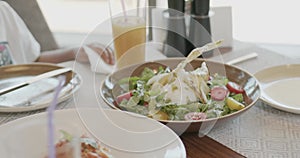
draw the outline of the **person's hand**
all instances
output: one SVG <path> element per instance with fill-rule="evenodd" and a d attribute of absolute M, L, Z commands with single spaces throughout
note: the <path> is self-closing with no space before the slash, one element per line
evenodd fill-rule
<path fill-rule="evenodd" d="M 114 65 L 115 63 L 115 59 L 113 51 L 108 47 L 105 47 L 104 45 L 97 43 L 93 43 L 86 45 L 93 50 L 102 58 L 104 62 L 110 65 Z M 89 61 L 88 56 L 85 52 L 83 48 L 81 47 L 77 53 L 76 51 L 75 59 L 76 61 L 84 63 L 88 63 Z"/>

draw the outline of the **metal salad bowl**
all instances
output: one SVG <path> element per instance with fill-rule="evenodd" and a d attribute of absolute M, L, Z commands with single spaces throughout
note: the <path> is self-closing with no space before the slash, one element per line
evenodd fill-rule
<path fill-rule="evenodd" d="M 199 132 L 206 135 L 209 131 L 214 129 L 214 127 L 226 124 L 226 122 L 230 121 L 238 117 L 245 112 L 251 108 L 257 102 L 260 97 L 260 88 L 258 82 L 254 76 L 246 71 L 240 68 L 235 66 L 200 58 L 197 58 L 192 61 L 186 65 L 184 69 L 187 71 L 192 71 L 201 66 L 203 62 L 205 62 L 209 71 L 210 75 L 217 73 L 218 74 L 226 77 L 230 81 L 232 81 L 236 83 L 244 89 L 243 98 L 244 96 L 244 103 L 245 107 L 239 110 L 223 116 L 218 117 L 199 120 L 157 120 L 174 130 L 177 134 L 181 134 L 187 132 Z M 167 68 L 171 70 L 176 69 L 177 65 L 182 62 L 186 58 L 169 58 L 167 59 L 159 60 L 132 65 L 116 71 L 109 75 L 102 83 L 100 88 L 100 92 L 101 96 L 106 103 L 112 108 L 118 110 L 125 110 L 119 106 L 117 102 L 117 97 L 129 90 L 119 85 L 119 81 L 125 78 L 135 76 L 139 76 L 146 67 L 154 71 L 158 71 L 160 67 Z"/>

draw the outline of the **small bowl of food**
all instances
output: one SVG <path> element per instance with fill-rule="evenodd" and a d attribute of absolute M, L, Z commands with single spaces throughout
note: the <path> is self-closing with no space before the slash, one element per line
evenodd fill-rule
<path fill-rule="evenodd" d="M 256 103 L 260 96 L 260 89 L 257 81 L 254 76 L 244 70 L 234 66 L 199 58 L 195 58 L 199 55 L 191 55 L 186 58 L 171 58 L 133 65 L 119 70 L 111 74 L 102 82 L 100 94 L 106 103 L 111 107 L 115 109 L 128 111 L 144 115 L 157 120 L 165 124 L 179 134 L 186 132 L 198 132 L 207 133 L 215 126 L 222 124 L 237 117 L 249 109 Z"/>

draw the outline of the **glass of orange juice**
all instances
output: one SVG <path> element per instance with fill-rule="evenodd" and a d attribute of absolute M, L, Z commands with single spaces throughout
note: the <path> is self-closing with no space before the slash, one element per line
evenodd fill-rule
<path fill-rule="evenodd" d="M 145 55 L 146 33 L 146 0 L 110 0 L 110 11 L 112 27 L 113 38 L 115 53 L 117 64 L 117 68 L 119 69 L 123 67 L 145 61 Z"/>

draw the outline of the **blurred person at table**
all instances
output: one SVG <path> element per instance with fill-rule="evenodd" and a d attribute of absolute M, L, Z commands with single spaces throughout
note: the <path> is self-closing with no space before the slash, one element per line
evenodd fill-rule
<path fill-rule="evenodd" d="M 28 29 L 24 22 L 11 6 L 4 1 L 0 1 L 0 59 L 1 63 L 9 63 L 18 64 L 34 62 L 41 62 L 58 63 L 67 61 L 74 60 L 84 63 L 89 62 L 89 59 L 83 48 L 79 47 L 69 48 L 65 48 L 54 50 L 42 52 L 40 50 L 40 46 L 39 44 Z M 101 44 L 97 43 L 91 43 L 86 46 L 90 48 L 100 56 L 104 62 L 110 65 L 114 65 L 114 57 L 112 51 Z M 4 51 L 9 53 L 6 55 L 2 53 Z M 4 58 L 11 61 L 5 61 L 3 62 Z M 10 55 L 10 59 L 6 57 Z"/>

